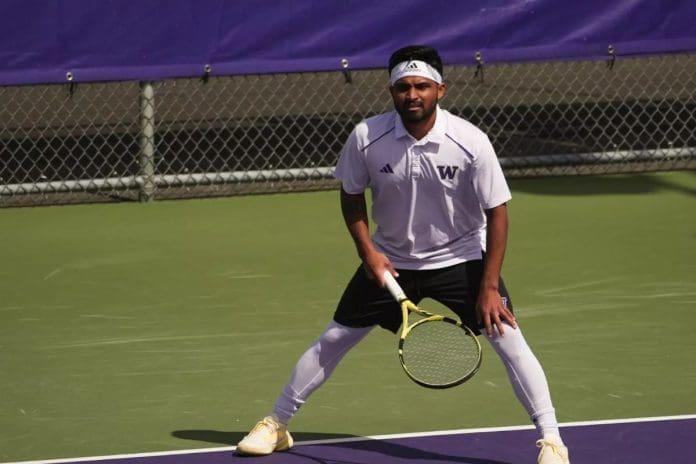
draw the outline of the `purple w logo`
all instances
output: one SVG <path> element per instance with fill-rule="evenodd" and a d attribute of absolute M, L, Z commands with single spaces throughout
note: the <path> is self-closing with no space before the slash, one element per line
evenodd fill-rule
<path fill-rule="evenodd" d="M 439 172 L 441 179 L 447 179 L 452 180 L 454 177 L 458 168 L 458 166 L 446 166 L 438 165 L 437 168 Z"/>

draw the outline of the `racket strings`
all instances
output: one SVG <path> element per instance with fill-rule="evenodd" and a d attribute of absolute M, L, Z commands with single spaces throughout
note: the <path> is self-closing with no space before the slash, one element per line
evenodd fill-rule
<path fill-rule="evenodd" d="M 402 362 L 408 373 L 416 380 L 427 385 L 442 386 L 456 383 L 472 375 L 478 368 L 480 361 L 480 347 L 474 337 L 457 325 L 443 321 L 429 321 L 415 325 L 403 341 L 402 348 Z"/>

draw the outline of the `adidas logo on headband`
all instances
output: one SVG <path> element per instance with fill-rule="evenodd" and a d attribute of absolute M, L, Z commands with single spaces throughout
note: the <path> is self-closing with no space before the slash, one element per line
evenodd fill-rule
<path fill-rule="evenodd" d="M 441 74 L 432 66 L 424 61 L 416 60 L 412 60 L 408 61 L 405 61 L 398 64 L 392 69 L 390 76 L 390 85 L 394 85 L 396 81 L 402 78 L 412 76 L 424 77 L 432 80 L 439 84 L 443 82 Z"/>

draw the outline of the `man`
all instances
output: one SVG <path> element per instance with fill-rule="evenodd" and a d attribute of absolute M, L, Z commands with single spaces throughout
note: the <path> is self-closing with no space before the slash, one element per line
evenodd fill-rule
<path fill-rule="evenodd" d="M 266 417 L 238 444 L 237 453 L 260 455 L 288 449 L 294 444 L 286 425 L 311 394 L 326 381 L 345 354 L 377 324 L 396 333 L 401 322 L 401 313 L 384 286 L 383 276 L 385 269 L 394 275 L 414 303 L 428 297 L 447 305 L 469 326 L 479 328 L 504 363 L 515 393 L 539 431 L 539 464 L 568 464 L 568 452 L 561 439 L 544 372 L 528 346 L 517 325 L 508 293 L 500 276 L 507 239 L 508 219 L 506 205 L 511 195 L 490 141 L 484 133 L 468 122 L 440 108 L 438 102 L 446 95 L 442 62 L 436 49 L 423 46 L 409 46 L 394 52 L 389 61 L 390 90 L 395 110 L 360 122 L 348 138 L 336 168 L 336 176 L 342 183 L 340 208 L 362 263 L 348 284 L 329 325 L 299 360 L 288 383 L 277 400 L 272 414 Z M 365 194 L 367 187 L 372 191 L 372 215 L 377 227 L 374 235 L 370 236 Z"/>

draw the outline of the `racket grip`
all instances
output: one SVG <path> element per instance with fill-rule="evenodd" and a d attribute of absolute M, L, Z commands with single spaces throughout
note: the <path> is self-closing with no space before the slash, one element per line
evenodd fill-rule
<path fill-rule="evenodd" d="M 405 293 L 391 273 L 387 270 L 383 275 L 386 287 L 396 301 L 400 302 L 403 300 L 407 299 Z"/>

